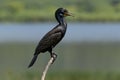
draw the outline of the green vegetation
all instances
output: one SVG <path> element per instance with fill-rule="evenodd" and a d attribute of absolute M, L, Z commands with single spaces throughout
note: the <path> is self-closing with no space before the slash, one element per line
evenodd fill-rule
<path fill-rule="evenodd" d="M 107 43 L 99 42 L 101 43 L 96 42 L 92 43 L 86 42 L 83 42 L 79 43 L 75 43 L 67 44 L 69 43 L 59 44 L 54 50 L 58 55 L 57 59 L 50 69 L 49 70 L 47 74 L 47 80 L 120 80 L 120 43 L 113 43 L 109 42 Z M 36 47 L 37 43 L 0 43 L 0 80 L 40 80 L 41 74 L 50 56 L 47 52 L 44 54 L 40 54 L 38 59 L 37 60 L 37 61 L 33 67 L 29 69 L 27 67 L 32 57 L 33 57 L 34 49 Z"/>
<path fill-rule="evenodd" d="M 54 15 L 53 15 L 55 10 L 59 7 L 64 7 L 68 9 L 70 11 L 75 15 L 75 18 L 69 18 L 69 20 L 80 21 L 120 21 L 120 0 L 63 0 L 51 0 L 53 1 L 47 0 L 14 0 L 0 0 L 0 21 L 9 21 L 11 22 L 15 21 L 20 22 L 28 22 L 33 21 L 31 22 L 42 21 L 54 21 Z"/>
<path fill-rule="evenodd" d="M 107 72 L 56 72 L 54 73 L 48 73 L 46 77 L 46 80 L 120 80 L 120 73 L 110 72 L 105 73 Z M 21 75 L 10 73 L 8 73 L 5 79 L 6 80 L 40 80 L 41 77 L 39 73 L 25 73 L 20 76 Z"/>

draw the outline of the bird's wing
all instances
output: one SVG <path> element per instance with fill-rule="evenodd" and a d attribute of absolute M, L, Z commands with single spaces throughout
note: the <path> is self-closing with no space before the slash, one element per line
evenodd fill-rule
<path fill-rule="evenodd" d="M 49 38 L 50 43 L 53 48 L 62 38 L 62 33 L 60 32 L 56 32 L 56 33 L 51 35 Z"/>
<path fill-rule="evenodd" d="M 55 31 L 51 31 L 46 34 L 41 40 L 38 45 L 36 49 L 37 53 L 36 51 L 35 54 L 39 54 L 38 53 L 47 51 L 48 49 L 54 47 L 62 38 L 62 34 L 60 30 L 53 30 Z"/>

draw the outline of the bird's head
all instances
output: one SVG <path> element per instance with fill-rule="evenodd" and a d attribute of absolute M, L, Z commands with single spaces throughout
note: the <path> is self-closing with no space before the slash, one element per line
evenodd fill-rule
<path fill-rule="evenodd" d="M 72 14 L 67 11 L 69 10 L 62 8 L 58 8 L 55 13 L 55 16 L 65 17 L 68 16 L 72 16 Z"/>

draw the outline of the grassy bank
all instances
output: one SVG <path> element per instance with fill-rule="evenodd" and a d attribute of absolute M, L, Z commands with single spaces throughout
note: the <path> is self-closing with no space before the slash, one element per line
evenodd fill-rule
<path fill-rule="evenodd" d="M 110 43 L 101 43 L 103 42 L 97 43 L 82 42 L 80 43 L 69 43 L 59 44 L 54 50 L 58 55 L 57 59 L 53 65 L 51 67 L 47 75 L 47 80 L 119 80 L 120 78 L 120 63 L 119 65 L 120 59 L 120 43 L 118 42 L 114 43 L 108 42 Z M 33 56 L 34 50 L 37 44 L 35 43 L 0 43 L 0 72 L 0 80 L 39 80 L 42 72 L 50 57 L 50 56 L 47 52 L 44 54 L 40 54 L 36 62 L 32 68 L 28 69 L 27 67 L 29 63 Z"/>
<path fill-rule="evenodd" d="M 53 73 L 48 73 L 46 77 L 47 80 L 119 80 L 120 78 L 120 73 L 114 72 L 57 72 Z M 32 73 L 28 72 L 30 73 L 17 74 L 10 72 L 6 74 L 5 80 L 40 80 L 41 76 L 41 74 L 40 73 L 30 72 Z M 2 80 L 4 80 L 3 78 Z"/>
<path fill-rule="evenodd" d="M 47 0 L 40 1 L 42 0 L 33 0 L 35 1 L 29 0 L 1 0 L 0 3 L 0 21 L 18 22 L 27 22 L 50 21 L 54 21 L 54 11 L 59 7 L 64 7 L 68 9 L 69 11 L 75 15 L 75 18 L 69 18 L 69 20 L 74 21 L 120 21 L 120 1 L 118 0 L 99 0 L 101 1 L 95 0 L 73 0 L 67 0 L 63 1 L 59 0 L 55 0 L 51 1 Z"/>

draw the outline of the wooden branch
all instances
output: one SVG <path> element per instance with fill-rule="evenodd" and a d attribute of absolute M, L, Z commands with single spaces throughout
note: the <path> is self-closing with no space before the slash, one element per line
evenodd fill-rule
<path fill-rule="evenodd" d="M 44 70 L 42 75 L 41 80 L 45 80 L 46 74 L 50 66 L 54 61 L 57 56 L 55 55 L 52 56 L 54 57 L 51 57 L 49 61 Z"/>

